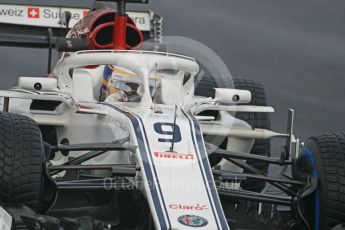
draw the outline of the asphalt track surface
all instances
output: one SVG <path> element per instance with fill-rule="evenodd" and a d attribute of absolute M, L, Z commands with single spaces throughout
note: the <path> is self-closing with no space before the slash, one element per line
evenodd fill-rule
<path fill-rule="evenodd" d="M 229 67 L 233 76 L 237 78 L 253 79 L 261 82 L 265 85 L 270 104 L 275 107 L 276 113 L 272 116 L 273 130 L 286 130 L 287 108 L 292 108 L 296 111 L 295 130 L 296 135 L 304 139 L 311 135 L 326 132 L 345 131 L 345 105 L 344 101 L 345 83 L 345 2 L 341 0 L 324 1 L 317 0 L 182 0 L 152 0 L 150 5 L 142 8 L 152 9 L 164 17 L 164 35 L 182 36 L 197 40 L 214 50 L 224 61 Z M 0 67 L 1 71 L 0 84 L 1 90 L 16 85 L 17 77 L 22 75 L 35 76 L 40 76 L 45 73 L 47 52 L 42 50 L 7 48 L 0 48 L 1 56 Z M 53 4 L 75 6 L 87 6 L 91 4 L 92 0 L 76 1 L 37 1 L 26 1 L 35 4 Z M 22 2 L 12 0 L 8 3 Z"/>

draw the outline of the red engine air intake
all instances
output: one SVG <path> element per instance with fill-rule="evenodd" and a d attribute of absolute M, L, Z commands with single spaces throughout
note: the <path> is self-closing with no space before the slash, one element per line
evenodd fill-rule
<path fill-rule="evenodd" d="M 89 49 L 115 49 L 119 50 L 140 49 L 142 45 L 143 41 L 143 37 L 142 32 L 138 29 L 133 21 L 130 17 L 126 16 L 116 16 L 116 11 L 112 9 L 101 9 L 92 12 L 86 17 L 81 21 L 74 26 L 70 32 L 68 36 L 71 37 L 75 37 L 82 38 L 87 41 L 89 45 Z"/>

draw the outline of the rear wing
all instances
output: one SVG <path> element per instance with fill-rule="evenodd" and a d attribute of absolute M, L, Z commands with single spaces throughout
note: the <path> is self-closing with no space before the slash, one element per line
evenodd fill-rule
<path fill-rule="evenodd" d="M 78 21 L 87 16 L 89 12 L 89 8 L 82 8 L 59 6 L 26 5 L 22 4 L 0 4 L 0 34 L 25 35 L 37 35 L 46 36 L 48 27 L 52 29 L 54 36 L 65 37 L 69 29 L 73 27 Z M 152 39 L 161 40 L 162 34 L 162 17 L 151 11 L 127 11 L 128 15 L 133 19 L 139 29 L 143 33 L 145 40 Z M 66 21 L 66 15 L 70 20 Z"/>

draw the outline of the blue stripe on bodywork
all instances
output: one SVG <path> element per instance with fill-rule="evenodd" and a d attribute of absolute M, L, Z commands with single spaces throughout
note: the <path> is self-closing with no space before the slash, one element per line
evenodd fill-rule
<path fill-rule="evenodd" d="M 168 228 L 164 218 L 163 211 L 162 207 L 159 200 L 158 191 L 161 195 L 160 188 L 156 188 L 154 179 L 158 179 L 159 178 L 155 178 L 148 160 L 148 154 L 145 147 L 144 136 L 140 127 L 139 120 L 136 116 L 123 110 L 122 109 L 112 105 L 103 103 L 105 104 L 104 105 L 111 107 L 121 113 L 128 117 L 131 121 L 136 135 L 139 149 L 143 164 L 150 190 L 152 200 L 153 200 L 156 211 L 160 225 L 161 228 L 165 230 L 166 229 L 170 229 L 171 227 Z M 170 222 L 169 220 L 169 224 L 170 226 Z M 162 199 L 163 201 L 163 196 Z"/>
<path fill-rule="evenodd" d="M 160 194 L 163 204 L 165 212 L 165 213 L 168 213 L 166 208 L 166 206 L 160 185 L 160 184 L 157 173 L 153 159 L 152 154 L 149 143 L 146 132 L 145 127 L 144 127 L 142 119 L 140 117 L 136 118 L 141 122 L 142 125 L 145 138 L 149 152 L 149 156 L 150 156 L 153 168 L 154 173 L 156 178 L 159 190 L 158 190 Z M 167 229 L 171 229 L 171 223 L 169 217 L 169 215 L 167 214 L 168 224 L 169 228 Z"/>
<path fill-rule="evenodd" d="M 191 136 L 196 155 L 197 155 L 199 167 L 201 171 L 204 184 L 206 186 L 206 183 L 205 176 L 203 171 L 201 165 L 196 143 L 195 143 L 193 135 L 192 126 L 192 122 L 189 118 L 187 114 L 186 115 L 184 111 L 182 111 L 184 115 L 185 115 L 188 120 L 190 126 Z M 212 211 L 213 214 L 217 225 L 218 230 L 219 228 L 219 224 L 216 217 L 214 208 L 212 204 L 211 199 L 209 192 L 210 191 L 206 188 L 206 189 L 209 201 L 211 205 Z"/>
<path fill-rule="evenodd" d="M 198 122 L 192 115 L 191 118 L 187 114 L 183 111 L 182 110 L 183 113 L 187 118 L 191 127 L 191 133 L 196 153 L 197 151 L 196 147 L 197 148 L 198 147 L 200 155 L 202 159 L 198 159 L 199 165 L 203 176 L 204 184 L 205 182 L 205 177 L 210 188 L 210 191 L 206 188 L 211 205 L 214 214 L 215 216 L 215 211 L 211 201 L 210 194 L 208 193 L 211 193 L 212 198 L 216 207 L 216 211 L 218 214 L 219 219 L 221 223 L 221 229 L 229 229 L 227 222 L 222 209 L 221 206 L 217 191 L 214 184 L 213 177 L 208 160 L 208 156 L 205 151 L 204 143 L 201 130 Z M 197 146 L 195 142 L 193 136 L 192 128 L 192 124 L 193 122 L 195 132 L 194 133 L 195 136 L 197 141 Z M 201 167 L 200 163 L 201 161 L 203 165 L 205 170 L 205 176 L 204 174 Z M 215 218 L 217 224 L 219 230 L 219 224 L 216 217 Z"/>

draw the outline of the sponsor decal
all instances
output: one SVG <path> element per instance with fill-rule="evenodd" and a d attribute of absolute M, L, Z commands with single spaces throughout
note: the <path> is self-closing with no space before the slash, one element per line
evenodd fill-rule
<path fill-rule="evenodd" d="M 135 16 L 130 18 L 138 25 L 145 25 L 146 23 L 145 18 L 143 17 Z"/>
<path fill-rule="evenodd" d="M 69 11 L 71 14 L 71 21 L 80 21 L 78 20 L 82 19 L 82 15 L 78 12 L 66 10 L 65 11 L 59 10 L 59 11 L 53 8 L 42 8 L 42 13 L 43 11 L 42 17 L 45 19 L 50 19 L 61 20 L 64 16 L 64 12 Z"/>
<path fill-rule="evenodd" d="M 78 104 L 77 107 L 79 109 L 89 109 L 90 110 L 94 108 L 91 107 L 86 105 L 80 104 Z"/>
<path fill-rule="evenodd" d="M 179 223 L 180 223 L 187 226 L 192 227 L 203 227 L 207 225 L 208 223 L 208 221 L 204 218 L 200 216 L 194 215 L 183 215 L 178 218 Z"/>
<path fill-rule="evenodd" d="M 24 11 L 23 9 L 19 9 L 16 7 L 12 8 L 1 8 L 0 11 L 0 16 L 19 17 L 24 17 Z"/>
<path fill-rule="evenodd" d="M 35 19 L 39 19 L 40 17 L 40 9 L 35 7 L 36 8 L 33 8 L 29 7 L 27 11 L 28 17 L 29 18 Z"/>
<path fill-rule="evenodd" d="M 154 156 L 157 158 L 161 158 L 174 159 L 189 160 L 193 160 L 195 159 L 195 155 L 191 154 L 176 153 L 170 152 L 154 152 Z"/>
<path fill-rule="evenodd" d="M 76 23 L 89 14 L 89 10 L 85 8 L 56 7 L 26 5 L 4 4 L 0 4 L 0 23 L 16 24 L 20 25 L 35 26 L 48 27 L 59 28 L 63 26 L 60 21 L 63 17 L 64 12 L 71 12 L 71 20 L 69 25 L 71 29 Z M 134 12 L 128 12 L 128 14 L 133 20 L 141 31 L 151 31 L 150 12 Z"/>
<path fill-rule="evenodd" d="M 201 204 L 193 205 L 185 205 L 171 204 L 168 206 L 170 209 L 179 210 L 195 210 L 199 211 L 208 210 L 207 206 L 205 205 L 199 205 Z"/>

